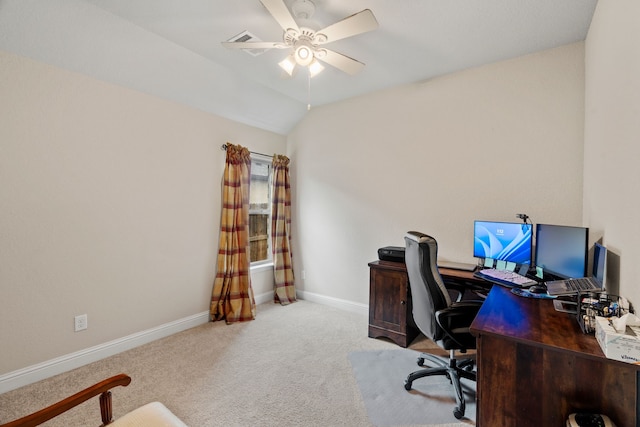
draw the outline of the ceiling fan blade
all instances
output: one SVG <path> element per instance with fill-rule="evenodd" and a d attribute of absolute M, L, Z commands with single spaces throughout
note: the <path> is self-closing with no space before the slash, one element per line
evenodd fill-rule
<path fill-rule="evenodd" d="M 372 11 L 368 9 L 364 10 L 326 27 L 316 32 L 316 37 L 314 41 L 318 44 L 324 44 L 374 30 L 378 28 L 378 23 Z"/>
<path fill-rule="evenodd" d="M 322 55 L 315 56 L 320 60 L 348 74 L 352 75 L 356 74 L 364 68 L 365 64 L 352 58 L 331 50 L 322 49 Z"/>
<path fill-rule="evenodd" d="M 283 0 L 260 0 L 263 5 L 270 13 L 286 33 L 288 29 L 293 29 L 298 34 L 301 32 L 297 24 Z"/>
<path fill-rule="evenodd" d="M 228 48 L 251 49 L 268 49 L 275 48 L 282 49 L 288 46 L 281 42 L 220 42 L 223 46 Z"/>

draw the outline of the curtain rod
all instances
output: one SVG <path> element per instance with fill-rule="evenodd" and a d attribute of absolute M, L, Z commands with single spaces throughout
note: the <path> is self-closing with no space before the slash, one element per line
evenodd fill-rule
<path fill-rule="evenodd" d="M 255 154 L 260 155 L 267 157 L 274 157 L 271 155 L 269 155 L 257 152 L 249 151 L 251 154 Z M 222 144 L 221 149 L 222 150 L 226 151 L 227 149 L 227 144 L 225 143 L 226 144 Z"/>

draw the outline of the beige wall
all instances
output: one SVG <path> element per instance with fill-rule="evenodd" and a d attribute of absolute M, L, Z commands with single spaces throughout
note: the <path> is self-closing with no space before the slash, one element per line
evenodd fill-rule
<path fill-rule="evenodd" d="M 295 270 L 301 289 L 315 296 L 343 299 L 362 305 L 368 304 L 368 262 L 377 259 L 377 249 L 386 245 L 404 246 L 403 235 L 411 229 L 432 234 L 439 242 L 440 258 L 472 263 L 472 231 L 474 219 L 517 221 L 516 213 L 527 213 L 534 222 L 582 225 L 582 182 L 584 94 L 584 44 L 578 43 L 532 55 L 490 65 L 312 110 L 308 116 L 288 137 L 294 187 Z"/>
<path fill-rule="evenodd" d="M 225 154 L 219 147 L 227 141 L 264 153 L 285 152 L 285 137 L 241 124 L 0 51 L 0 203 L 2 210 L 0 216 L 0 375 L 208 310 L 214 274 L 220 211 L 220 187 Z M 253 281 L 256 294 L 269 291 L 272 286 L 271 272 Z M 73 333 L 73 317 L 86 312 L 90 328 L 83 332 Z"/>
<path fill-rule="evenodd" d="M 640 200 L 638 193 L 640 182 L 640 168 L 637 163 L 640 158 L 640 61 L 640 2 L 635 0 L 598 1 L 586 42 L 585 60 L 586 86 L 585 116 L 584 207 L 585 221 L 590 225 L 593 239 L 601 239 L 608 248 L 610 256 L 608 265 L 611 290 L 625 296 L 637 305 L 640 301 L 640 271 L 637 264 L 640 259 Z"/>

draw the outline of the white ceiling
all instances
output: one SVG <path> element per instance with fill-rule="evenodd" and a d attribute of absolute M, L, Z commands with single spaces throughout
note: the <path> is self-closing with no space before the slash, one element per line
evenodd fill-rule
<path fill-rule="evenodd" d="M 372 10 L 380 24 L 378 30 L 331 43 L 327 47 L 365 63 L 366 67 L 358 75 L 350 76 L 329 66 L 309 84 L 305 72 L 286 79 L 277 63 L 287 55 L 287 51 L 272 49 L 256 58 L 242 51 L 224 48 L 220 43 L 245 30 L 265 41 L 282 41 L 282 29 L 258 0 L 0 0 L 0 48 L 64 68 L 177 102 L 270 131 L 287 134 L 307 112 L 307 103 L 318 106 L 403 84 L 415 83 L 460 70 L 559 46 L 585 39 L 598 0 L 314 0 L 317 10 L 313 17 L 320 29 L 366 8 Z"/>

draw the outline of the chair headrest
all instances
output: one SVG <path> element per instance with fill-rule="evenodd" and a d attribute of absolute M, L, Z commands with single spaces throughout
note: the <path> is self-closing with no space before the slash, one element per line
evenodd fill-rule
<path fill-rule="evenodd" d="M 432 237 L 428 235 L 421 232 L 415 231 L 410 231 L 406 233 L 405 238 L 412 240 L 418 243 L 426 243 L 430 241 L 434 241 L 436 240 Z"/>

